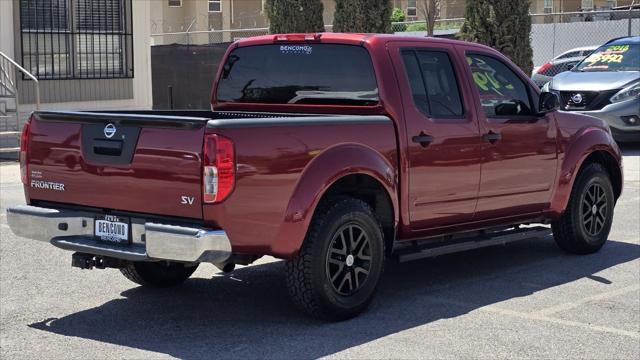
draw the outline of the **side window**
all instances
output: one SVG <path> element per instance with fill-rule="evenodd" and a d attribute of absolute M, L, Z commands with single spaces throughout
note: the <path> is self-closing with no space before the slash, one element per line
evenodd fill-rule
<path fill-rule="evenodd" d="M 419 65 L 416 57 L 413 51 L 403 51 L 402 55 L 412 94 L 414 104 L 423 113 L 428 115 L 430 112 L 426 92 Z"/>
<path fill-rule="evenodd" d="M 417 108 L 425 114 L 437 118 L 461 118 L 464 112 L 457 82 L 450 59 L 447 53 L 442 51 L 405 50 L 402 54 L 408 76 L 412 92 L 413 100 Z"/>
<path fill-rule="evenodd" d="M 559 57 L 558 56 L 558 60 L 562 59 L 566 59 L 575 57 L 580 56 L 580 52 L 578 51 L 574 51 L 565 54 Z"/>
<path fill-rule="evenodd" d="M 523 115 L 529 115 L 533 114 L 526 84 L 508 67 L 500 61 L 488 56 L 473 54 L 467 54 L 467 62 L 471 69 L 474 82 L 479 92 L 481 104 L 487 117 Z"/>

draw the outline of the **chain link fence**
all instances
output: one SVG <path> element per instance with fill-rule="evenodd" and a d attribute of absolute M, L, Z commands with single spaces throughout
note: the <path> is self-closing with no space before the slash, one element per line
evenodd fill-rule
<path fill-rule="evenodd" d="M 222 30 L 192 31 L 184 31 L 157 33 L 151 35 L 152 41 L 152 45 L 166 45 L 170 44 L 191 45 L 201 45 L 222 43 L 235 41 L 247 37 L 265 35 L 269 34 L 269 30 L 266 26 L 262 28 L 253 28 Z M 411 36 L 417 35 L 422 36 L 426 36 L 426 21 L 409 21 L 407 22 L 396 22 L 392 23 L 392 32 L 396 34 Z M 454 19 L 437 19 L 434 30 L 434 36 L 453 36 L 458 32 L 464 21 L 464 18 L 456 18 Z M 325 25 L 325 32 L 331 32 L 333 27 L 332 25 Z"/>
<path fill-rule="evenodd" d="M 534 52 L 534 65 L 538 66 L 550 60 L 559 54 L 576 47 L 597 46 L 613 38 L 625 36 L 640 36 L 640 10 L 613 10 L 611 11 L 600 11 L 535 14 L 531 15 L 532 26 L 531 39 Z M 191 31 L 169 32 L 152 34 L 152 45 L 166 45 L 170 44 L 193 45 L 215 44 L 229 42 L 248 37 L 269 34 L 269 29 L 264 27 L 225 30 Z M 411 21 L 392 23 L 392 32 L 398 35 L 415 36 L 426 36 L 426 21 Z M 435 25 L 434 36 L 447 37 L 455 37 L 464 22 L 464 17 L 453 19 L 438 19 Z M 325 25 L 325 31 L 332 31 L 332 25 Z"/>
<path fill-rule="evenodd" d="M 539 66 L 559 55 L 569 50 L 581 47 L 598 46 L 614 38 L 628 36 L 640 36 L 640 10 L 623 10 L 619 11 L 599 11 L 541 14 L 532 14 L 532 27 L 531 40 L 534 53 L 533 60 L 535 66 Z"/>
<path fill-rule="evenodd" d="M 395 34 L 411 36 L 417 35 L 424 36 L 427 34 L 427 25 L 425 21 L 409 21 L 407 22 L 396 22 L 392 23 L 392 32 Z M 458 33 L 464 22 L 464 18 L 453 18 L 449 19 L 437 19 L 434 26 L 434 36 L 451 36 Z"/>

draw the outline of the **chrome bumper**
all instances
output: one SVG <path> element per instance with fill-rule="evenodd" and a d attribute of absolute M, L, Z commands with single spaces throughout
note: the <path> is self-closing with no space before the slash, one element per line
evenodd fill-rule
<path fill-rule="evenodd" d="M 7 222 L 13 233 L 19 236 L 36 240 L 49 242 L 62 249 L 134 261 L 148 261 L 161 260 L 187 262 L 209 262 L 217 265 L 225 263 L 231 255 L 231 245 L 225 231 L 162 224 L 147 222 L 143 219 L 132 218 L 131 229 L 133 240 L 130 246 L 113 245 L 94 240 L 94 213 L 46 208 L 24 205 L 7 208 Z"/>

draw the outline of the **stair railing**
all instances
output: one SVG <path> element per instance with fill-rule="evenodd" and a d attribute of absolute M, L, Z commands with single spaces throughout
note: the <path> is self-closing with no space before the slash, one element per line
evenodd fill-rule
<path fill-rule="evenodd" d="M 0 51 L 0 58 L 4 59 L 4 60 L 12 65 L 21 72 L 27 77 L 34 81 L 35 86 L 36 100 L 35 104 L 36 106 L 36 110 L 39 110 L 40 106 L 40 99 L 39 82 L 37 78 L 32 74 L 17 63 L 7 55 Z M 16 107 L 18 102 L 18 95 L 17 86 L 17 82 L 15 78 L 15 72 L 14 74 L 14 78 L 7 80 L 11 81 L 15 91 L 16 101 Z"/>
<path fill-rule="evenodd" d="M 0 116 L 5 122 L 11 117 L 7 116 L 9 112 L 15 112 L 15 129 L 11 130 L 8 122 L 6 123 L 5 130 L 0 131 L 0 138 L 16 138 L 19 144 L 21 131 L 20 126 L 21 119 L 20 110 L 20 104 L 17 74 L 20 72 L 33 81 L 35 89 L 35 106 L 36 110 L 40 110 L 40 96 L 39 81 L 35 76 L 25 69 L 4 53 L 0 51 L 0 97 L 7 99 L 12 99 L 15 103 L 15 108 L 8 112 L 8 103 L 4 100 L 5 108 L 0 110 Z M 15 154 L 19 151 L 20 147 L 5 147 L 6 145 L 0 145 L 0 157 L 6 158 L 7 154 Z"/>

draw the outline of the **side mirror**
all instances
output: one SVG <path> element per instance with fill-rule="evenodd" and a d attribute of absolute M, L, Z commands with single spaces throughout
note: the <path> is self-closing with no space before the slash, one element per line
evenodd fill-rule
<path fill-rule="evenodd" d="M 566 65 L 566 69 L 567 71 L 571 71 L 577 64 L 573 63 L 568 64 Z"/>
<path fill-rule="evenodd" d="M 558 95 L 554 93 L 548 92 L 542 92 L 540 95 L 538 108 L 539 110 L 539 114 L 544 114 L 558 110 L 560 107 L 560 101 Z"/>

